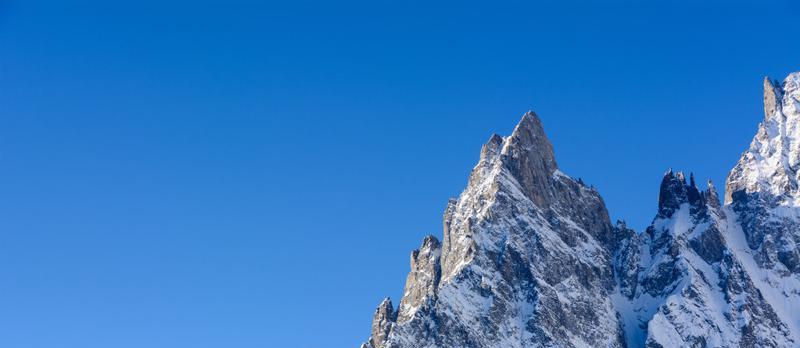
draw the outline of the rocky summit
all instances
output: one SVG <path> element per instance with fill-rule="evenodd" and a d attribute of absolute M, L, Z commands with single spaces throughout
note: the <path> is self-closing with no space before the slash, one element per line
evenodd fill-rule
<path fill-rule="evenodd" d="M 602 198 L 595 189 L 561 172 L 538 115 L 527 112 L 509 137 L 493 135 L 481 150 L 480 159 L 470 174 L 468 185 L 458 199 L 450 199 L 444 212 L 442 241 L 429 235 L 411 255 L 411 269 L 397 309 L 388 298 L 379 305 L 373 317 L 371 335 L 361 348 L 510 347 L 800 347 L 800 147 L 800 73 L 793 73 L 781 82 L 764 79 L 764 118 L 750 146 L 727 177 L 723 203 L 711 181 L 699 188 L 694 176 L 670 170 L 663 175 L 658 201 L 658 211 L 651 225 L 643 231 L 634 231 L 621 222 L 612 223 Z"/>

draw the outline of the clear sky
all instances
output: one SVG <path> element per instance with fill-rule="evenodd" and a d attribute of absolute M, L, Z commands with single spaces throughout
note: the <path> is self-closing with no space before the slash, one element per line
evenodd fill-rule
<path fill-rule="evenodd" d="M 448 198 L 459 194 L 483 144 L 493 132 L 508 135 L 525 110 L 534 109 L 542 118 L 563 171 L 598 187 L 614 218 L 623 218 L 636 228 L 646 227 L 656 211 L 658 184 L 666 169 L 694 171 L 699 180 L 712 177 L 722 189 L 726 174 L 749 143 L 762 116 L 762 76 L 781 78 L 800 67 L 798 6 L 791 1 L 711 2 L 680 1 L 580 2 L 409 2 L 405 1 L 287 2 L 186 1 L 96 2 L 6 0 L 0 8 L 0 346 L 18 348 L 201 347 L 354 347 L 368 337 L 372 312 L 383 296 L 399 297 L 409 265 L 409 254 L 427 234 L 441 235 L 441 214 Z"/>

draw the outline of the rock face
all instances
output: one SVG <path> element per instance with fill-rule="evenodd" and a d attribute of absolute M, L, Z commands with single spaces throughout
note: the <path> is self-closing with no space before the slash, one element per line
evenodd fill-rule
<path fill-rule="evenodd" d="M 701 191 L 693 176 L 670 170 L 664 175 L 658 199 L 658 211 L 651 225 L 641 233 L 631 230 L 621 221 L 612 226 L 605 205 L 597 190 L 560 172 L 539 117 L 528 111 L 509 137 L 492 136 L 482 149 L 480 159 L 470 175 L 468 185 L 459 198 L 448 201 L 443 220 L 443 242 L 429 235 L 411 255 L 411 270 L 397 311 L 386 298 L 376 310 L 370 338 L 362 348 L 488 347 L 790 347 L 800 345 L 800 229 L 800 191 L 800 73 L 794 73 L 781 84 L 765 79 L 765 117 L 752 143 L 728 177 L 724 206 L 711 182 Z"/>
<path fill-rule="evenodd" d="M 420 306 L 425 302 L 429 294 L 433 294 L 437 291 L 438 283 L 441 277 L 441 268 L 440 264 L 441 246 L 439 240 L 432 236 L 427 236 L 424 240 L 420 249 L 413 251 L 411 257 L 411 271 L 407 278 L 404 294 L 398 310 L 398 322 L 405 322 L 409 320 Z"/>
<path fill-rule="evenodd" d="M 369 345 L 380 348 L 383 347 L 383 343 L 387 340 L 395 325 L 396 318 L 394 309 L 390 299 L 386 298 L 381 303 L 376 310 L 373 319 L 371 334 L 369 341 Z"/>
<path fill-rule="evenodd" d="M 786 326 L 781 322 L 770 304 L 766 301 L 726 239 L 730 237 L 726 210 L 721 207 L 713 185 L 702 191 L 696 185 L 692 176 L 688 183 L 683 173 L 668 171 L 662 180 L 658 213 L 652 224 L 640 235 L 630 232 L 623 233 L 623 244 L 619 247 L 616 259 L 619 294 L 614 295 L 615 307 L 623 320 L 626 340 L 629 347 L 753 347 L 776 346 L 786 347 L 794 345 Z"/>

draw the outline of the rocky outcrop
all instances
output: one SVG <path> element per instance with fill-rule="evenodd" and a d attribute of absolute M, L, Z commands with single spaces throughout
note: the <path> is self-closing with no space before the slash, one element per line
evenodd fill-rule
<path fill-rule="evenodd" d="M 398 315 L 397 322 L 401 323 L 409 320 L 420 306 L 426 301 L 428 297 L 435 297 L 441 274 L 440 260 L 441 250 L 440 242 L 434 236 L 427 236 L 423 241 L 422 246 L 411 253 L 411 270 L 407 278 L 403 297 L 398 310 Z"/>
<path fill-rule="evenodd" d="M 800 73 L 794 73 L 781 84 L 764 80 L 764 119 L 752 143 L 727 178 L 724 206 L 710 180 L 705 189 L 698 188 L 694 175 L 670 170 L 662 178 L 655 219 L 641 234 L 627 227 L 624 222 L 611 225 L 604 202 L 596 190 L 560 171 L 538 115 L 528 111 L 509 137 L 493 135 L 482 148 L 480 157 L 461 196 L 448 202 L 443 219 L 443 241 L 429 235 L 411 256 L 411 268 L 397 313 L 387 299 L 379 306 L 373 320 L 372 335 L 363 348 L 524 347 L 790 347 L 800 345 L 800 251 L 800 193 L 798 189 L 800 157 Z"/>
<path fill-rule="evenodd" d="M 800 121 L 800 73 L 793 73 L 787 77 L 782 85 L 776 84 L 765 78 L 764 102 L 765 118 L 761 123 L 749 149 L 743 154 L 727 178 L 725 204 L 733 203 L 735 195 L 740 199 L 759 200 L 770 206 L 785 205 L 796 206 L 798 197 L 798 169 L 800 169 Z"/>
<path fill-rule="evenodd" d="M 381 303 L 376 310 L 373 319 L 371 332 L 372 334 L 368 343 L 368 347 L 377 348 L 381 348 L 386 347 L 386 342 L 395 325 L 396 319 L 396 315 L 390 298 L 386 298 Z"/>
<path fill-rule="evenodd" d="M 764 97 L 763 95 L 764 111 L 764 117 L 769 118 L 778 113 L 780 113 L 781 101 L 783 93 L 782 89 L 778 82 L 772 80 L 768 77 L 764 77 L 763 83 Z"/>

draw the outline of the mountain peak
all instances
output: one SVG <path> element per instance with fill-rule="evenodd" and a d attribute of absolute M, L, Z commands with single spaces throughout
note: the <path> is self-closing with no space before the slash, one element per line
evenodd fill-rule
<path fill-rule="evenodd" d="M 540 207 L 544 206 L 550 201 L 551 189 L 551 182 L 553 175 L 558 169 L 554 154 L 553 147 L 546 135 L 541 120 L 534 112 L 528 111 L 523 116 L 511 135 L 506 140 L 502 152 L 504 165 L 520 184 L 527 195 Z"/>
<path fill-rule="evenodd" d="M 521 126 L 528 127 L 537 127 L 542 128 L 541 120 L 537 114 L 533 110 L 528 110 L 522 117 L 517 127 Z"/>
<path fill-rule="evenodd" d="M 554 153 L 552 145 L 546 135 L 541 120 L 536 113 L 532 111 L 528 111 L 523 116 L 508 139 L 508 147 L 520 151 L 518 153 L 538 162 L 550 175 L 557 169 Z"/>
<path fill-rule="evenodd" d="M 693 173 L 690 173 L 688 183 L 684 173 L 680 171 L 674 173 L 671 169 L 667 171 L 662 179 L 659 192 L 658 216 L 664 218 L 670 217 L 684 204 L 689 204 L 692 212 L 696 214 L 705 211 L 705 206 L 707 202 L 707 198 L 712 195 L 717 195 L 709 180 L 709 191 L 705 192 L 701 192 L 697 186 L 695 180 Z"/>
<path fill-rule="evenodd" d="M 715 186 L 710 178 L 707 182 L 707 189 L 705 193 L 706 199 L 711 206 L 715 208 L 719 208 L 720 207 L 719 196 Z"/>
<path fill-rule="evenodd" d="M 765 117 L 752 141 L 748 150 L 743 153 L 738 163 L 731 171 L 727 179 L 725 204 L 732 203 L 734 195 L 755 195 L 774 204 L 787 204 L 796 205 L 800 204 L 800 195 L 798 188 L 800 161 L 800 73 L 792 73 L 785 78 L 782 85 L 768 78 L 764 78 L 764 109 Z"/>
<path fill-rule="evenodd" d="M 681 204 L 687 201 L 687 186 L 683 172 L 678 171 L 677 174 L 670 169 L 663 176 L 659 191 L 658 206 L 659 216 L 669 217 L 679 208 Z"/>

